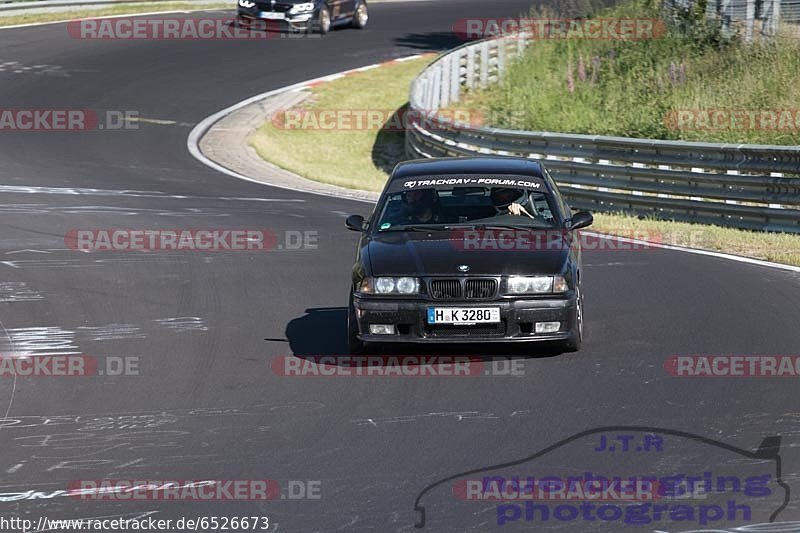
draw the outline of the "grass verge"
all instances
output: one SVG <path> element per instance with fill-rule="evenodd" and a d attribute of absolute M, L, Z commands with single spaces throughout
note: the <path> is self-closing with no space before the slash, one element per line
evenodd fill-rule
<path fill-rule="evenodd" d="M 318 181 L 347 187 L 375 191 L 381 190 L 393 165 L 405 158 L 402 133 L 368 130 L 333 131 L 310 129 L 284 129 L 270 122 L 258 129 L 249 140 L 263 159 L 302 176 Z M 663 243 L 735 254 L 759 259 L 800 266 L 800 236 L 752 232 L 714 226 L 640 218 L 622 214 L 595 213 L 595 223 L 588 229 L 627 237 L 640 232 L 656 236 Z M 429 58 L 385 66 L 320 85 L 312 89 L 312 99 L 301 104 L 304 111 L 369 109 L 394 110 L 405 105 L 410 84 L 415 75 L 428 63 Z"/>
<path fill-rule="evenodd" d="M 304 121 L 295 128 L 280 127 L 280 123 L 267 123 L 251 137 L 250 143 L 261 157 L 281 167 L 316 181 L 351 188 L 380 192 L 393 166 L 405 158 L 403 132 L 389 129 L 349 127 L 344 119 L 336 121 L 335 128 L 318 127 L 315 120 Z M 334 110 L 348 112 L 377 111 L 388 120 L 407 103 L 409 88 L 414 77 L 430 62 L 430 57 L 389 64 L 376 69 L 352 74 L 344 78 L 312 88 L 310 98 L 302 104 L 302 111 L 309 119 Z"/>
<path fill-rule="evenodd" d="M 476 93 L 458 106 L 480 109 L 488 125 L 512 129 L 694 141 L 790 145 L 800 145 L 800 40 L 786 25 L 775 42 L 763 40 L 746 45 L 738 34 L 724 37 L 718 24 L 707 21 L 705 13 L 683 13 L 680 23 L 668 24 L 664 35 L 638 41 L 615 39 L 536 39 L 521 58 L 511 64 L 503 82 Z M 598 14 L 599 18 L 657 19 L 663 17 L 662 3 L 654 0 L 629 0 L 622 4 Z M 548 12 L 538 13 L 533 18 L 554 16 Z"/>
<path fill-rule="evenodd" d="M 186 2 L 160 2 L 156 3 L 144 3 L 120 4 L 102 8 L 77 8 L 73 10 L 56 12 L 34 12 L 18 15 L 0 16 L 0 27 L 27 24 L 65 21 L 77 19 L 129 14 L 180 11 L 193 11 L 231 8 L 231 4 L 227 2 L 201 4 Z"/>
<path fill-rule="evenodd" d="M 613 234 L 629 237 L 641 234 L 653 236 L 652 240 L 664 244 L 694 248 L 737 255 L 790 265 L 800 266 L 800 236 L 789 234 L 763 233 L 716 226 L 662 220 L 653 218 L 644 218 L 618 213 L 594 213 L 595 222 L 587 230 L 602 233 Z"/>

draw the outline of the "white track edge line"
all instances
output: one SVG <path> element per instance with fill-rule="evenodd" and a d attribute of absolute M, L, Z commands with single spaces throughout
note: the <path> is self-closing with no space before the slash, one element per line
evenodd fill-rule
<path fill-rule="evenodd" d="M 624 237 L 587 231 L 585 234 L 592 236 L 610 239 L 614 239 L 623 242 L 675 251 L 679 251 L 698 255 L 702 255 L 735 261 L 760 266 L 781 269 L 800 273 L 800 267 L 791 265 L 787 265 L 753 258 L 720 252 L 680 246 L 657 243 Z"/>
<path fill-rule="evenodd" d="M 219 164 L 210 159 L 203 154 L 199 147 L 199 141 L 214 124 L 234 112 L 248 105 L 282 93 L 301 90 L 312 85 L 329 81 L 333 76 L 344 77 L 347 71 L 324 76 L 304 81 L 256 95 L 219 111 L 200 121 L 192 130 L 187 138 L 187 147 L 192 156 L 203 164 L 232 177 L 267 186 L 288 190 L 298 190 L 292 187 L 264 182 L 241 174 Z M 328 197 L 332 196 L 367 203 L 375 203 L 371 200 L 349 196 L 343 194 L 305 190 L 305 193 Z"/>

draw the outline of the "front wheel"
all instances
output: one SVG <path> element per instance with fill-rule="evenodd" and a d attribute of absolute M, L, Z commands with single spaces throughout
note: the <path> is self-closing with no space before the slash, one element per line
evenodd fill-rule
<path fill-rule="evenodd" d="M 577 325 L 576 330 L 576 337 L 563 343 L 562 347 L 564 352 L 576 352 L 580 350 L 582 342 L 583 332 L 583 302 L 582 293 L 579 286 L 577 289 L 576 306 L 576 319 Z"/>
<path fill-rule="evenodd" d="M 330 12 L 327 6 L 323 5 L 320 9 L 317 24 L 319 33 L 323 35 L 327 34 L 330 30 L 331 26 L 331 19 Z"/>
<path fill-rule="evenodd" d="M 358 7 L 355 12 L 352 23 L 352 26 L 357 29 L 364 29 L 368 23 L 369 17 L 368 9 L 367 5 L 365 1 L 361 1 Z"/>
<path fill-rule="evenodd" d="M 358 338 L 358 327 L 354 305 L 351 298 L 348 311 L 348 350 L 350 355 L 360 355 L 365 353 L 367 345 Z"/>

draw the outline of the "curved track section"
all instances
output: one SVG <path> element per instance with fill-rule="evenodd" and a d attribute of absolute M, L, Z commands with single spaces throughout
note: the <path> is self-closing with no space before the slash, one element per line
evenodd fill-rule
<path fill-rule="evenodd" d="M 200 119 L 247 97 L 303 80 L 402 56 L 456 45 L 450 29 L 457 18 L 517 15 L 527 4 L 518 0 L 448 1 L 374 4 L 369 30 L 336 32 L 321 40 L 280 39 L 253 42 L 85 41 L 71 39 L 64 24 L 0 32 L 0 63 L 13 62 L 20 68 L 0 70 L 3 108 L 133 110 L 144 120 L 135 131 L 0 132 L 0 244 L 2 352 L 17 354 L 80 354 L 138 361 L 138 374 L 61 378 L 21 378 L 0 380 L 0 458 L 3 516 L 28 518 L 266 516 L 279 531 L 410 531 L 418 517 L 413 505 L 422 488 L 456 473 L 524 457 L 552 443 L 597 426 L 656 426 L 710 436 L 742 449 L 755 449 L 764 437 L 780 434 L 784 479 L 792 487 L 800 463 L 796 379 L 683 379 L 669 377 L 662 366 L 674 354 L 797 354 L 800 281 L 796 273 L 666 250 L 588 251 L 585 256 L 586 342 L 579 354 L 523 359 L 515 376 L 496 375 L 464 379 L 288 378 L 274 374 L 270 363 L 283 354 L 343 354 L 348 283 L 356 235 L 343 229 L 344 213 L 367 211 L 365 204 L 238 181 L 201 165 L 185 150 L 187 134 Z M 281 237 L 288 232 L 314 232 L 317 248 L 246 252 L 79 253 L 64 244 L 68 230 L 92 228 L 264 228 Z M 279 481 L 286 497 L 291 481 L 320 483 L 320 498 L 270 501 L 84 501 L 60 493 L 78 479 L 182 480 L 267 479 Z M 463 524 L 439 522 L 436 531 L 497 528 L 493 508 L 478 504 Z M 723 459 L 716 448 L 704 448 L 688 458 L 674 458 L 676 468 L 694 472 Z M 588 522 L 552 522 L 549 528 L 567 531 L 596 531 Z M 797 505 L 790 502 L 779 519 L 800 518 Z M 587 458 L 586 449 L 571 452 L 569 464 Z"/>

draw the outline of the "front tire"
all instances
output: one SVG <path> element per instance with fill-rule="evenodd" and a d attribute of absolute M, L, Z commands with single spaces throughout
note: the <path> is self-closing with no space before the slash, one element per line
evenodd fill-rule
<path fill-rule="evenodd" d="M 563 343 L 562 347 L 564 352 L 576 352 L 580 350 L 582 344 L 583 330 L 583 297 L 579 286 L 577 290 L 576 306 L 577 304 L 576 315 L 577 326 L 576 329 L 576 337 Z"/>
<path fill-rule="evenodd" d="M 348 312 L 348 351 L 350 355 L 361 355 L 365 353 L 367 346 L 368 345 L 358 338 L 358 325 L 353 301 L 351 295 Z"/>
<path fill-rule="evenodd" d="M 352 27 L 358 29 L 364 29 L 368 23 L 369 17 L 368 8 L 366 2 L 362 0 L 356 10 L 354 14 L 352 23 Z"/>
<path fill-rule="evenodd" d="M 329 33 L 331 26 L 331 19 L 330 12 L 327 6 L 323 5 L 320 9 L 318 20 L 317 24 L 319 33 L 322 35 Z"/>

